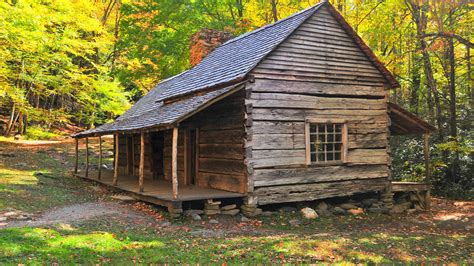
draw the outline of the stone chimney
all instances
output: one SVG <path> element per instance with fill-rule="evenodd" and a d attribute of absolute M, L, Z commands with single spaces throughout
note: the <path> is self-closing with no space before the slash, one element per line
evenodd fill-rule
<path fill-rule="evenodd" d="M 216 48 L 221 44 L 233 38 L 232 34 L 228 32 L 209 29 L 204 28 L 197 32 L 191 36 L 190 53 L 190 62 L 192 66 L 196 65 L 205 57 Z"/>

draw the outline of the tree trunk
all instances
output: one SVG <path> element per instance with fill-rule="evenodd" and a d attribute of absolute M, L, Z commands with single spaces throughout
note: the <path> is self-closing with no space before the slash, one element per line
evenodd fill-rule
<path fill-rule="evenodd" d="M 425 33 L 428 7 L 428 2 L 424 0 L 422 6 L 420 6 L 412 0 L 407 0 L 407 2 L 411 8 L 413 21 L 414 21 L 416 25 L 417 35 L 419 46 L 421 50 L 426 81 L 428 88 L 427 99 L 429 120 L 434 122 L 434 112 L 433 107 L 432 96 L 434 96 L 435 103 L 437 110 L 437 119 L 436 119 L 439 132 L 439 138 L 442 139 L 443 137 L 442 130 L 441 109 L 439 100 L 439 96 L 437 92 L 437 86 L 436 81 L 433 75 L 433 72 L 429 54 L 427 48 L 427 44 L 423 37 Z"/>
<path fill-rule="evenodd" d="M 272 12 L 272 14 L 274 22 L 277 22 L 278 21 L 278 17 L 277 8 L 276 0 L 271 0 Z"/>

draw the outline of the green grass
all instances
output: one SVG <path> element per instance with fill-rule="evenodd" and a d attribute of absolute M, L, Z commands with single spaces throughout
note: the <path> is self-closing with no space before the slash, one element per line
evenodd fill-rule
<path fill-rule="evenodd" d="M 89 189 L 91 184 L 72 177 L 68 173 L 71 162 L 65 150 L 62 155 L 42 150 L 37 151 L 19 150 L 14 153 L 15 157 L 0 157 L 0 211 L 11 208 L 28 212 L 36 212 L 62 205 L 90 201 L 98 198 Z"/>
<path fill-rule="evenodd" d="M 258 236 L 237 234 L 216 238 L 205 238 L 178 231 L 164 234 L 149 228 L 129 228 L 110 221 L 94 221 L 78 227 L 62 225 L 50 228 L 37 228 L 5 229 L 0 231 L 0 264 L 48 264 L 52 263 L 69 264 L 73 262 L 87 264 L 108 262 L 112 264 L 151 263 L 242 263 L 315 263 L 319 262 L 346 263 L 378 263 L 409 262 L 413 263 L 428 262 L 453 262 L 458 263 L 471 261 L 469 246 L 474 239 L 472 237 L 453 235 L 413 235 L 374 233 L 368 234 L 330 234 L 312 233 L 304 235 L 275 233 Z"/>
<path fill-rule="evenodd" d="M 41 127 L 35 126 L 29 126 L 26 133 L 24 138 L 31 140 L 48 140 L 55 139 L 64 135 L 59 132 L 48 130 Z"/>

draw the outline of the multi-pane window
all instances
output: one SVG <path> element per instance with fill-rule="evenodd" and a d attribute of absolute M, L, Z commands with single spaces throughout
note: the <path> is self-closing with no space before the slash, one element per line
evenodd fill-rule
<path fill-rule="evenodd" d="M 342 162 L 344 157 L 345 133 L 344 123 L 330 123 L 309 123 L 307 128 L 309 128 L 307 134 L 309 134 L 309 138 L 307 139 L 309 148 L 308 155 L 311 163 L 333 163 Z"/>

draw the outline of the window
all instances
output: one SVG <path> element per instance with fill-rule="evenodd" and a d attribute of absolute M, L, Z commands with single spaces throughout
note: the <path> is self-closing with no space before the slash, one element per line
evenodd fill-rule
<path fill-rule="evenodd" d="M 347 130 L 345 121 L 341 120 L 307 120 L 306 129 L 306 150 L 307 164 L 332 164 L 343 163 L 346 154 Z"/>

